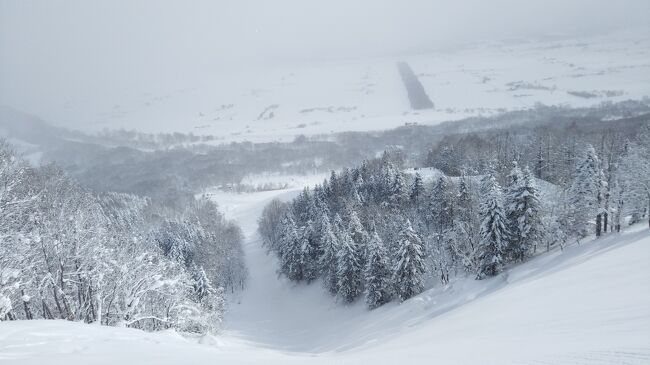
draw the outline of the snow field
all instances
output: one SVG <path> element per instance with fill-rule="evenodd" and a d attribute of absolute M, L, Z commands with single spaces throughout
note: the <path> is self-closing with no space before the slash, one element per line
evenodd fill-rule
<path fill-rule="evenodd" d="M 620 33 L 586 38 L 554 39 L 473 44 L 459 49 L 432 51 L 420 54 L 340 61 L 308 65 L 304 64 L 252 70 L 207 71 L 194 81 L 185 80 L 163 85 L 150 85 L 151 89 L 104 90 L 108 95 L 89 100 L 89 95 L 52 95 L 49 105 L 42 105 L 43 110 L 28 110 L 54 121 L 65 121 L 64 126 L 96 132 L 106 127 L 132 129 L 150 133 L 178 132 L 218 136 L 214 143 L 246 140 L 255 142 L 292 140 L 297 134 L 316 135 L 347 131 L 365 131 L 389 129 L 409 123 L 431 124 L 478 115 L 490 115 L 503 111 L 529 108 L 538 103 L 579 107 L 650 96 L 650 40 L 647 29 L 634 32 Z M 430 110 L 412 111 L 396 67 L 398 61 L 408 61 L 435 106 Z"/>

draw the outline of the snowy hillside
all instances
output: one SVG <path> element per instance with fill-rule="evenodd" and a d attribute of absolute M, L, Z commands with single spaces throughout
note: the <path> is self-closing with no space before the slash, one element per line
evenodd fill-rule
<path fill-rule="evenodd" d="M 90 101 L 76 95 L 52 94 L 48 103 L 40 105 L 41 110 L 26 108 L 35 114 L 48 115 L 57 124 L 92 132 L 122 128 L 151 133 L 179 132 L 218 136 L 218 141 L 242 141 L 290 140 L 300 134 L 328 134 L 332 132 L 380 130 L 411 123 L 430 124 L 477 115 L 490 115 L 498 112 L 532 107 L 536 104 L 583 106 L 593 105 L 606 101 L 637 100 L 650 95 L 650 41 L 647 30 L 586 38 L 563 38 L 529 41 L 494 42 L 414 55 L 342 61 L 310 65 L 298 65 L 201 75 L 200 81 L 178 80 L 176 84 L 148 85 L 151 89 L 116 90 L 112 95 Z M 434 104 L 434 109 L 412 111 L 396 66 L 397 61 L 405 61 L 410 65 Z"/>
<path fill-rule="evenodd" d="M 650 0 L 460 0 L 200 1 L 166 0 L 60 0 L 38 1 L 0 0 L 0 365 L 417 364 L 504 365 L 527 364 L 650 364 L 650 41 Z"/>
<path fill-rule="evenodd" d="M 635 226 L 625 233 L 547 253 L 487 281 L 461 280 L 445 288 L 434 288 L 402 304 L 392 303 L 369 313 L 360 303 L 347 307 L 338 305 L 316 285 L 297 286 L 275 276 L 273 259 L 260 247 L 255 231 L 255 221 L 261 209 L 278 192 L 264 192 L 246 195 L 220 193 L 213 195 L 230 217 L 239 219 L 247 235 L 246 256 L 252 274 L 247 289 L 237 303 L 232 303 L 226 321 L 228 332 L 216 339 L 203 339 L 208 345 L 199 345 L 172 332 L 148 333 L 130 329 L 103 327 L 57 321 L 30 321 L 4 322 L 0 324 L 0 363 L 15 364 L 87 364 L 112 364 L 116 363 L 151 364 L 275 363 L 280 364 L 329 363 L 362 363 L 391 364 L 408 359 L 410 363 L 429 363 L 433 360 L 442 363 L 475 364 L 545 363 L 610 363 L 647 364 L 650 360 L 650 293 L 647 289 L 650 274 L 647 265 L 650 259 L 650 232 Z M 289 198 L 295 192 L 287 191 L 282 197 Z"/>

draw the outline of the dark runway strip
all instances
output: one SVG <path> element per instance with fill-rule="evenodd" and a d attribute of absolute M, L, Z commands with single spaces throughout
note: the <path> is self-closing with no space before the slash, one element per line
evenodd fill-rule
<path fill-rule="evenodd" d="M 419 80 L 407 62 L 398 62 L 397 67 L 407 92 L 411 107 L 416 110 L 425 109 L 431 109 L 435 106 L 425 91 Z"/>

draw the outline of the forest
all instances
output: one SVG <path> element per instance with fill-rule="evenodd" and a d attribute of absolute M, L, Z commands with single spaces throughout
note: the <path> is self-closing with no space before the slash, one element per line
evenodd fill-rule
<path fill-rule="evenodd" d="M 225 308 L 225 292 L 243 289 L 247 274 L 241 246 L 242 236 L 238 226 L 224 218 L 214 203 L 205 198 L 193 199 L 181 206 L 152 198 L 112 192 L 94 192 L 80 185 L 55 164 L 33 167 L 23 160 L 5 140 L 0 145 L 0 236 L 2 243 L 0 258 L 0 320 L 60 319 L 115 326 L 123 326 L 153 331 L 172 328 L 189 333 L 213 333 L 219 329 Z"/>
<path fill-rule="evenodd" d="M 650 125 L 644 117 L 620 126 L 604 122 L 583 124 L 561 123 L 549 128 L 526 125 L 446 136 L 422 153 L 427 169 L 405 169 L 408 160 L 400 149 L 384 153 L 380 158 L 367 160 L 358 167 L 335 172 L 321 184 L 305 190 L 290 202 L 275 200 L 267 205 L 259 221 L 259 231 L 266 245 L 281 261 L 280 273 L 295 282 L 322 282 L 325 289 L 343 303 L 350 303 L 362 296 L 370 309 L 375 308 L 394 299 L 406 300 L 439 283 L 446 284 L 458 277 L 470 276 L 479 280 L 499 273 L 538 254 L 591 235 L 598 237 L 644 220 L 650 226 Z"/>

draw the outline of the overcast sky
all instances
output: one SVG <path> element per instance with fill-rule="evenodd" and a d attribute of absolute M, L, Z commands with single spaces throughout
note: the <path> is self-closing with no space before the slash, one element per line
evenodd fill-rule
<path fill-rule="evenodd" d="M 451 1 L 429 0 L 182 0 L 178 1 L 156 0 L 0 0 L 0 104 L 16 104 L 22 106 L 43 102 L 44 94 L 64 89 L 79 93 L 106 84 L 117 85 L 163 78 L 195 77 L 205 70 L 260 66 L 266 64 L 321 61 L 331 58 L 354 58 L 368 55 L 417 51 L 482 40 L 550 35 L 604 33 L 624 27 L 647 26 L 650 12 L 650 0 L 461 0 Z"/>

